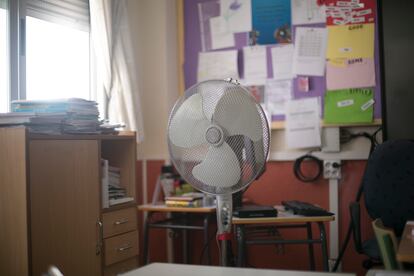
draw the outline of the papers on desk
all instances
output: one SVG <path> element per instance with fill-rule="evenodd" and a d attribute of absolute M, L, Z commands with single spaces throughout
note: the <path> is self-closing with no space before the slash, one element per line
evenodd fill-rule
<path fill-rule="evenodd" d="M 266 46 L 249 46 L 243 48 L 244 68 L 244 85 L 264 85 L 266 81 L 267 77 L 267 69 L 266 50 Z"/>
<path fill-rule="evenodd" d="M 290 148 L 298 148 L 319 147 L 321 146 L 320 125 L 320 113 L 319 98 L 315 97 L 296 100 L 291 100 L 286 103 L 286 127 L 285 131 L 287 147 Z"/>
<path fill-rule="evenodd" d="M 198 62 L 197 82 L 213 79 L 222 79 L 231 78 L 238 79 L 237 54 L 237 50 L 230 50 L 228 51 L 204 52 L 199 53 Z"/>
<path fill-rule="evenodd" d="M 326 19 L 325 9 L 325 5 L 318 5 L 316 0 L 291 0 L 292 18 L 292 24 L 295 25 L 308 24 L 321 23 L 325 23 Z"/>
<path fill-rule="evenodd" d="M 317 28 L 300 27 L 296 28 L 295 43 L 295 47 L 293 59 L 293 74 L 300 75 L 319 76 L 323 76 L 325 72 L 325 58 L 327 37 L 327 33 L 326 28 Z"/>

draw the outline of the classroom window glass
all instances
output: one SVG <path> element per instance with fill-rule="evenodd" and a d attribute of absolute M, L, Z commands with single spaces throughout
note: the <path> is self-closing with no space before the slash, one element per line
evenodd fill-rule
<path fill-rule="evenodd" d="M 27 16 L 26 19 L 26 98 L 31 100 L 36 99 L 52 99 L 76 97 L 90 99 L 90 81 L 89 32 L 75 28 Z"/>

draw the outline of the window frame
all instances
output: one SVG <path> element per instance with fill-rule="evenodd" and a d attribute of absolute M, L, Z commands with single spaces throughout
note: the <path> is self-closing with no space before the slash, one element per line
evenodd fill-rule
<path fill-rule="evenodd" d="M 26 0 L 8 0 L 8 39 L 9 71 L 9 98 L 8 109 L 11 110 L 11 102 L 15 100 L 22 100 L 26 99 L 26 14 Z M 96 89 L 95 84 L 96 80 L 95 71 L 95 60 L 91 40 L 91 35 L 89 35 L 90 46 L 89 49 L 89 91 L 88 95 L 90 100 L 96 100 Z"/>

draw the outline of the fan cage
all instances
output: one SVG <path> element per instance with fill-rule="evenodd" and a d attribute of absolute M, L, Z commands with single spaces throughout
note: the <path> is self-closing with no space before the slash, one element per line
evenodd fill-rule
<path fill-rule="evenodd" d="M 269 151 L 270 133 L 269 125 L 263 109 L 256 101 L 254 97 L 246 89 L 239 85 L 225 80 L 209 80 L 197 84 L 186 90 L 183 96 L 178 99 L 171 112 L 168 123 L 168 133 L 170 132 L 171 122 L 177 112 L 181 106 L 187 99 L 195 94 L 200 93 L 203 95 L 203 109 L 208 112 L 217 112 L 212 108 L 219 108 L 217 103 L 226 93 L 243 93 L 244 99 L 248 99 L 248 103 L 254 106 L 260 121 L 260 135 L 261 139 L 254 141 L 243 135 L 238 135 L 226 136 L 225 141 L 235 153 L 239 163 L 241 175 L 238 182 L 230 187 L 222 187 L 219 185 L 210 185 L 199 180 L 192 175 L 193 168 L 203 161 L 211 145 L 206 142 L 200 145 L 189 148 L 182 147 L 174 145 L 170 140 L 169 136 L 167 137 L 170 156 L 173 164 L 182 178 L 190 184 L 196 189 L 212 195 L 219 195 L 233 193 L 237 192 L 248 187 L 264 170 Z M 220 125 L 215 120 L 213 114 L 211 123 Z M 226 167 L 220 169 L 219 173 L 226 173 Z M 221 106 L 226 114 L 226 103 Z"/>

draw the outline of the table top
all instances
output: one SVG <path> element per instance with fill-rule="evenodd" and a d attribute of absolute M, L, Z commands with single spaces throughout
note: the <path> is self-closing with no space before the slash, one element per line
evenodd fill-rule
<path fill-rule="evenodd" d="M 197 213 L 214 213 L 216 209 L 215 206 L 203 207 L 169 207 L 165 205 L 164 205 L 143 204 L 145 205 L 142 205 L 138 206 L 138 210 L 142 211 L 159 212 L 178 212 Z"/>
<path fill-rule="evenodd" d="M 253 275 L 258 276 L 315 276 L 319 275 L 334 276 L 350 276 L 356 274 L 344 273 L 314 272 L 300 271 L 275 270 L 263 269 L 240 268 L 230 267 L 205 266 L 177 264 L 156 263 L 151 264 L 121 275 L 124 276 L 157 276 L 161 275 L 178 276 L 224 276 L 222 275 L 231 276 L 249 276 Z"/>
<path fill-rule="evenodd" d="M 414 263 L 414 236 L 412 231 L 414 231 L 414 221 L 408 221 L 405 226 L 404 229 L 398 248 L 398 250 L 396 256 L 398 261 L 403 262 L 407 262 Z"/>
<path fill-rule="evenodd" d="M 290 211 L 286 211 L 283 206 L 276 205 L 278 206 L 274 206 L 278 211 L 278 216 L 276 217 L 249 218 L 244 218 L 232 217 L 232 224 L 259 224 L 280 223 L 295 223 L 318 222 L 322 222 L 331 221 L 335 220 L 335 216 L 307 216 L 295 215 Z"/>

